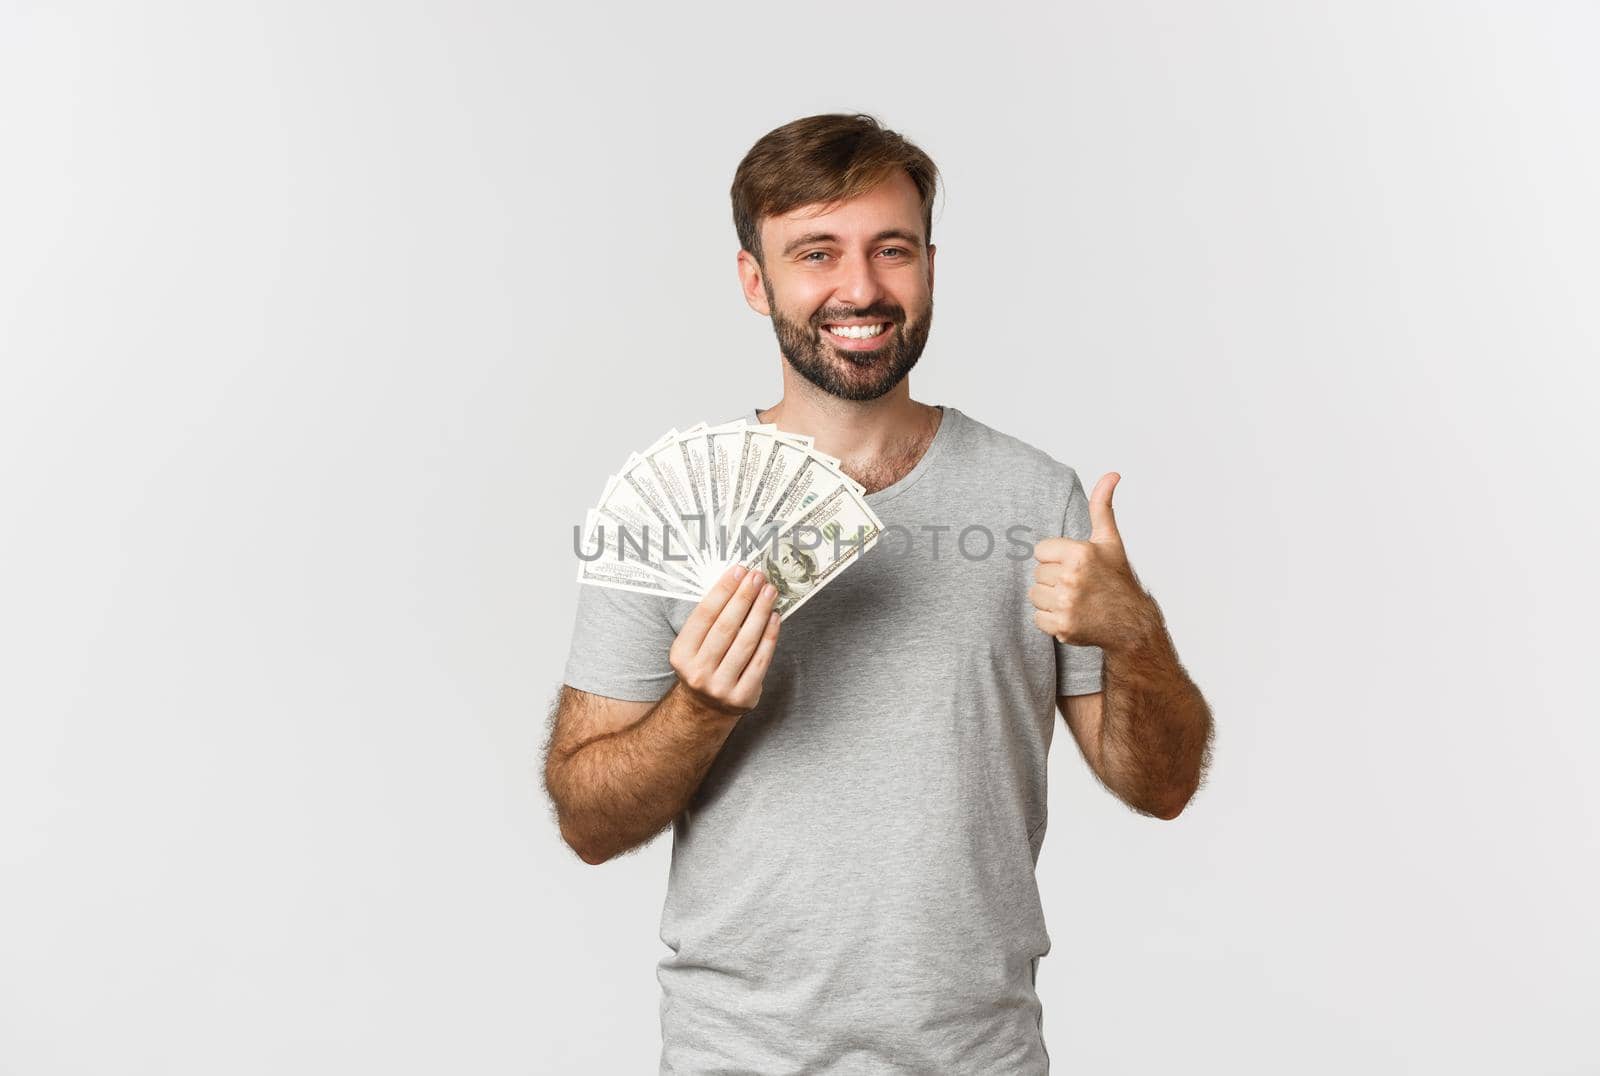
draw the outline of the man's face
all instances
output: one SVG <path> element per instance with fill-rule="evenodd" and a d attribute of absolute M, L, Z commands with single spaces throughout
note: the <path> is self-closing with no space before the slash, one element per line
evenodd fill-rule
<path fill-rule="evenodd" d="M 744 251 L 739 258 L 747 299 L 752 307 L 771 316 L 781 353 L 800 374 L 829 394 L 852 401 L 880 398 L 900 383 L 921 357 L 931 325 L 934 246 L 925 246 L 919 197 L 910 176 L 900 173 L 872 190 L 819 214 L 815 205 L 761 220 L 764 273 Z"/>

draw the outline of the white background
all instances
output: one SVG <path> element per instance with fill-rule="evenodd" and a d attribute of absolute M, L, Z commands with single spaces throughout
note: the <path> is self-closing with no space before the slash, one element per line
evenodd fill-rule
<path fill-rule="evenodd" d="M 545 1073 L 654 1071 L 659 1045 L 655 964 L 670 837 L 595 869 L 561 845 L 537 772 L 576 597 L 570 529 L 624 455 L 671 427 L 776 402 L 780 361 L 770 329 L 738 296 L 728 189 L 737 160 L 767 129 L 817 111 L 867 111 L 922 145 L 944 169 L 934 330 L 912 391 L 1032 442 L 1093 480 L 1115 468 L 1120 528 L 1219 724 L 1212 780 L 1176 822 L 1136 817 L 1095 784 L 1068 737 L 1058 736 L 1040 883 L 1054 946 L 1039 970 L 1047 1043 L 1062 1073 L 1600 1072 L 1596 709 L 1593 682 L 1600 75 L 1594 61 L 1600 11 L 1585 3 L 1102 3 L 1049 8 L 755 5 L 548 10 L 526 4 L 4 4 L 0 9 L 0 493 L 0 1071 L 7 1073 Z"/>

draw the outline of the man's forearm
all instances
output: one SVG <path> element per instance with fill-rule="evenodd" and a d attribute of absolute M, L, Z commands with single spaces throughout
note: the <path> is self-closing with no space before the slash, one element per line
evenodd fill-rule
<path fill-rule="evenodd" d="M 1213 721 L 1208 705 L 1180 663 L 1160 610 L 1151 598 L 1143 627 L 1127 644 L 1103 649 L 1103 716 L 1100 728 L 1100 753 L 1105 783 L 1128 804 L 1166 820 L 1177 816 L 1198 788 L 1209 760 Z"/>
<path fill-rule="evenodd" d="M 588 863 L 599 863 L 648 841 L 686 807 L 739 718 L 706 711 L 692 700 L 678 682 L 664 697 L 633 726 L 589 740 L 551 764 L 548 777 L 549 790 L 556 804 L 562 835 Z"/>

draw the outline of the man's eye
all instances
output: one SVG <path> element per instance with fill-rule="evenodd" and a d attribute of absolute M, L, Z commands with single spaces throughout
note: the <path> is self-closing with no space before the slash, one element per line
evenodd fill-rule
<path fill-rule="evenodd" d="M 880 253 L 887 254 L 895 258 L 902 258 L 907 255 L 907 251 L 903 248 L 884 248 Z M 811 251 L 801 256 L 802 261 L 815 263 L 814 258 L 827 258 L 826 252 L 818 251 Z"/>

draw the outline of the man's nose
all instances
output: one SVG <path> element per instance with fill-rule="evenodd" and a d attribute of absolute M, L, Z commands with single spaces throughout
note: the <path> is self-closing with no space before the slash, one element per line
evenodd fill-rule
<path fill-rule="evenodd" d="M 858 309 L 864 309 L 878 300 L 882 294 L 882 285 L 871 257 L 862 253 L 845 257 L 841 262 L 835 295 L 840 302 Z"/>

